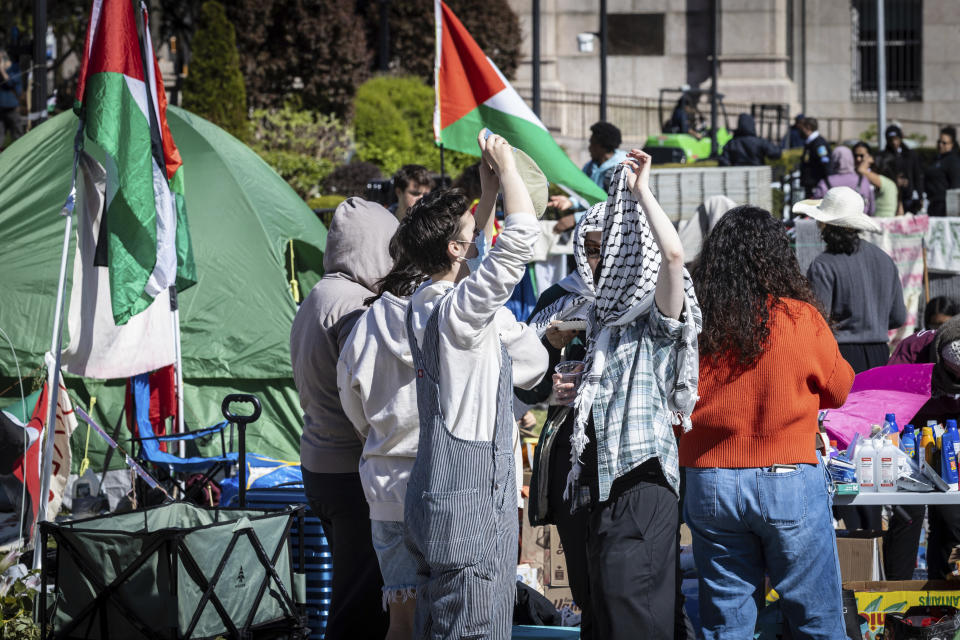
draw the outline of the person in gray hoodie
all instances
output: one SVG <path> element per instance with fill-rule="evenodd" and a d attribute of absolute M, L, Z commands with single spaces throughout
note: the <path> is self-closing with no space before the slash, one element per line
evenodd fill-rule
<path fill-rule="evenodd" d="M 387 274 L 392 265 L 388 244 L 398 225 L 396 218 L 380 205 L 351 197 L 338 206 L 328 230 L 323 277 L 303 301 L 292 326 L 290 344 L 293 373 L 304 414 L 304 426 L 301 441 L 301 462 L 305 489 L 310 506 L 322 523 L 332 555 L 334 569 L 331 602 L 325 636 L 328 640 L 344 638 L 382 640 L 390 622 L 381 605 L 382 581 L 371 537 L 369 510 L 358 471 L 363 444 L 342 408 L 337 385 L 337 359 L 353 327 L 365 309 L 364 300 L 375 294 L 375 283 Z"/>

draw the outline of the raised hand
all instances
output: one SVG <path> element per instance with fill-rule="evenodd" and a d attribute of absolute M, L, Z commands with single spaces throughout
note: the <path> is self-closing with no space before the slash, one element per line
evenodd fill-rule
<path fill-rule="evenodd" d="M 516 165 L 513 151 L 509 143 L 499 135 L 491 134 L 485 141 L 481 142 L 482 153 L 482 157 L 489 165 L 497 176 L 502 179 L 505 172 L 515 169 Z"/>
<path fill-rule="evenodd" d="M 479 168 L 479 174 L 482 192 L 487 192 L 494 193 L 499 190 L 500 182 L 498 177 L 484 155 L 485 148 L 487 141 L 483 138 L 486 130 L 482 130 L 478 136 L 478 142 L 482 156 Z"/>
<path fill-rule="evenodd" d="M 652 157 L 648 154 L 639 149 L 632 149 L 628 154 L 624 163 L 631 171 L 627 178 L 627 186 L 636 197 L 649 190 L 649 182 L 650 170 L 652 166 Z"/>

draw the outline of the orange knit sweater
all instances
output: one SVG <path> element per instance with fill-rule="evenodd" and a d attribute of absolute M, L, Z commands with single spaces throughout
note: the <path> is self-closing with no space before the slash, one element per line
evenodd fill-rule
<path fill-rule="evenodd" d="M 764 467 L 776 464 L 816 463 L 815 438 L 819 409 L 839 407 L 844 403 L 854 379 L 853 370 L 840 354 L 837 343 L 824 319 L 811 305 L 792 299 L 784 299 L 771 310 L 767 348 L 755 364 L 737 377 L 731 379 L 731 358 L 701 358 L 698 391 L 700 398 L 691 417 L 693 429 L 681 437 L 679 452 L 680 466 L 732 468 Z"/>

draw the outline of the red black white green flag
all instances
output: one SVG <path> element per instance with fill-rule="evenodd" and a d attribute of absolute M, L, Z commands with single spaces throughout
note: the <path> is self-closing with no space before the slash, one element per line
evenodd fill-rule
<path fill-rule="evenodd" d="M 477 134 L 485 127 L 502 136 L 531 157 L 551 182 L 561 184 L 576 192 L 592 204 L 607 198 L 606 193 L 574 164 L 492 61 L 486 56 L 460 21 L 443 1 L 435 0 L 436 39 L 434 135 L 436 142 L 444 147 L 479 156 Z"/>
<path fill-rule="evenodd" d="M 166 122 L 166 98 L 148 27 L 146 7 L 140 2 L 129 0 L 93 0 L 77 94 L 76 110 L 83 120 L 87 137 L 103 149 L 106 155 L 106 224 L 100 224 L 96 263 L 108 267 L 112 313 L 118 326 L 148 307 L 156 296 L 174 284 L 180 291 L 197 282 L 186 218 L 182 161 Z"/>

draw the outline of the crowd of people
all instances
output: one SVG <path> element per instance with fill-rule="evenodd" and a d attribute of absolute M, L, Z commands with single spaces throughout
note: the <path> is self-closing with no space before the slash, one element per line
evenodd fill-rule
<path fill-rule="evenodd" d="M 563 197 L 551 201 L 574 236 L 571 274 L 542 291 L 531 316 L 521 321 L 506 307 L 532 258 L 541 227 L 536 166 L 520 169 L 524 157 L 499 135 L 478 136 L 482 160 L 452 188 L 436 187 L 423 167 L 406 166 L 394 177 L 395 209 L 352 197 L 338 207 L 329 227 L 323 277 L 300 306 L 291 334 L 292 368 L 304 411 L 301 459 L 309 504 L 323 524 L 335 565 L 327 638 L 509 638 L 514 610 L 522 472 L 515 404 L 549 406 L 529 481 L 529 503 L 523 514 L 533 525 L 555 524 L 563 545 L 583 638 L 693 638 L 680 589 L 679 541 L 681 521 L 689 526 L 699 583 L 699 614 L 705 638 L 752 637 L 765 578 L 780 596 L 784 618 L 794 637 L 845 638 L 834 524 L 878 529 L 877 513 L 833 510 L 818 412 L 843 405 L 856 372 L 888 363 L 887 330 L 903 325 L 906 313 L 896 265 L 859 233 L 878 228 L 871 215 L 889 207 L 890 181 L 870 179 L 875 161 L 867 145 L 831 149 L 806 118 L 806 184 L 821 198 L 796 204 L 794 211 L 818 221 L 827 249 L 802 273 L 784 225 L 767 211 L 715 195 L 678 232 L 650 190 L 651 157 L 637 149 L 621 152 L 619 131 L 607 122 L 594 124 L 586 173 L 608 192 L 608 200 L 583 209 Z M 893 361 L 931 359 L 960 390 L 960 369 L 938 349 L 960 344 L 957 303 L 931 301 L 926 324 L 945 323 L 932 338 Z M 947 507 L 936 511 L 939 550 L 960 542 L 960 518 Z M 907 523 L 890 522 L 890 544 L 915 557 L 918 513 Z M 915 180 L 913 161 L 905 147 L 902 165 Z M 747 139 L 738 153 L 754 153 Z"/>

